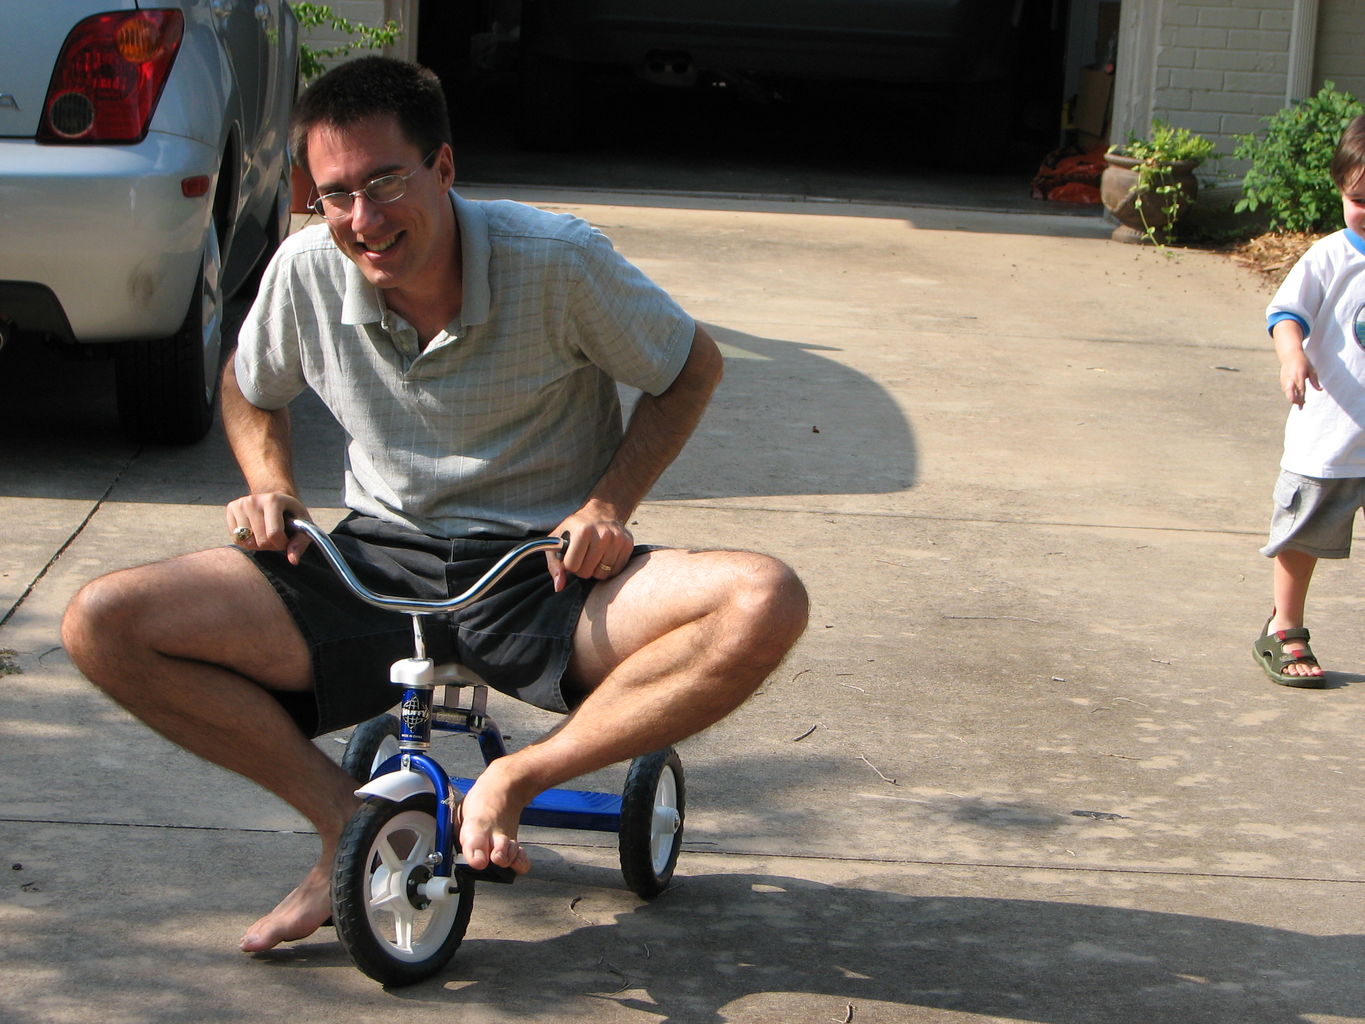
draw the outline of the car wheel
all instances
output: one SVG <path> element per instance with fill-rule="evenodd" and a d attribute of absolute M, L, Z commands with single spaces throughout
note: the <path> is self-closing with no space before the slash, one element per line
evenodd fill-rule
<path fill-rule="evenodd" d="M 290 232 L 292 217 L 293 191 L 291 165 L 286 161 L 284 174 L 278 188 L 270 221 L 266 226 L 266 245 L 249 276 L 237 294 L 238 298 L 254 296 L 258 291 L 264 272 L 275 252 Z"/>
<path fill-rule="evenodd" d="M 200 440 L 211 427 L 222 343 L 223 298 L 221 288 L 222 261 L 216 229 L 212 222 L 206 232 L 198 277 L 183 324 L 175 334 L 167 338 L 141 339 L 123 344 L 116 362 L 117 405 L 121 424 L 136 440 L 183 445 Z"/>

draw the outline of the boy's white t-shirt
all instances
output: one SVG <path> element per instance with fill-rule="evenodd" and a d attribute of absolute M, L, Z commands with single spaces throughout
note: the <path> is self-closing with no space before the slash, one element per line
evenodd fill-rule
<path fill-rule="evenodd" d="M 1269 328 L 1284 319 L 1296 319 L 1305 329 L 1304 351 L 1323 390 L 1308 387 L 1303 407 L 1292 407 L 1286 423 L 1282 468 L 1300 475 L 1319 478 L 1365 477 L 1365 239 L 1347 228 L 1318 241 L 1301 258 L 1278 289 L 1267 311 Z"/>

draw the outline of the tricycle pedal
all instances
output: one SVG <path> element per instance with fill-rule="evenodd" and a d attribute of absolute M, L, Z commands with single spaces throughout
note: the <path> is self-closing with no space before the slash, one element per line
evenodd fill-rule
<path fill-rule="evenodd" d="M 469 879 L 492 882 L 502 884 L 511 884 L 517 879 L 517 873 L 511 868 L 490 864 L 483 869 L 476 870 L 464 864 L 456 866 L 456 870 L 458 874 Z"/>

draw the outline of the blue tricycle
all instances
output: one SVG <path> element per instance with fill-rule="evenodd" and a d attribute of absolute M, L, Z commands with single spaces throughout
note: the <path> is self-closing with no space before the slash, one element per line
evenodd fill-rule
<path fill-rule="evenodd" d="M 451 777 L 430 752 L 433 731 L 474 736 L 485 765 L 507 752 L 502 734 L 486 709 L 488 689 L 455 663 L 435 664 L 426 654 L 422 617 L 450 612 L 479 600 L 519 560 L 539 552 L 562 551 L 566 541 L 554 538 L 533 539 L 513 549 L 462 594 L 440 602 L 376 594 L 361 583 L 325 532 L 308 520 L 294 519 L 289 526 L 308 535 L 352 593 L 372 605 L 412 616 L 414 655 L 393 663 L 389 679 L 403 693 L 395 714 L 380 715 L 357 726 L 347 743 L 341 766 L 361 784 L 356 793 L 365 801 L 344 829 L 335 859 L 332 886 L 333 921 L 343 946 L 363 973 L 386 985 L 407 985 L 441 971 L 462 941 L 471 915 L 476 880 L 512 882 L 511 869 L 492 866 L 476 872 L 460 859 L 453 813 L 474 780 Z M 542 793 L 523 812 L 521 824 L 617 833 L 621 868 L 627 887 L 643 898 L 652 898 L 669 886 L 681 845 L 685 807 L 684 772 L 676 751 L 671 747 L 633 759 L 621 795 L 555 788 Z"/>

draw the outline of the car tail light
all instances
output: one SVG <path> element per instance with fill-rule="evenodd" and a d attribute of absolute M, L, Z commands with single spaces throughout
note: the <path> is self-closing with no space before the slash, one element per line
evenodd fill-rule
<path fill-rule="evenodd" d="M 49 143 L 135 143 L 144 138 L 183 36 L 183 16 L 179 10 L 157 10 L 97 14 L 78 23 L 65 40 L 48 90 L 37 140 Z"/>

